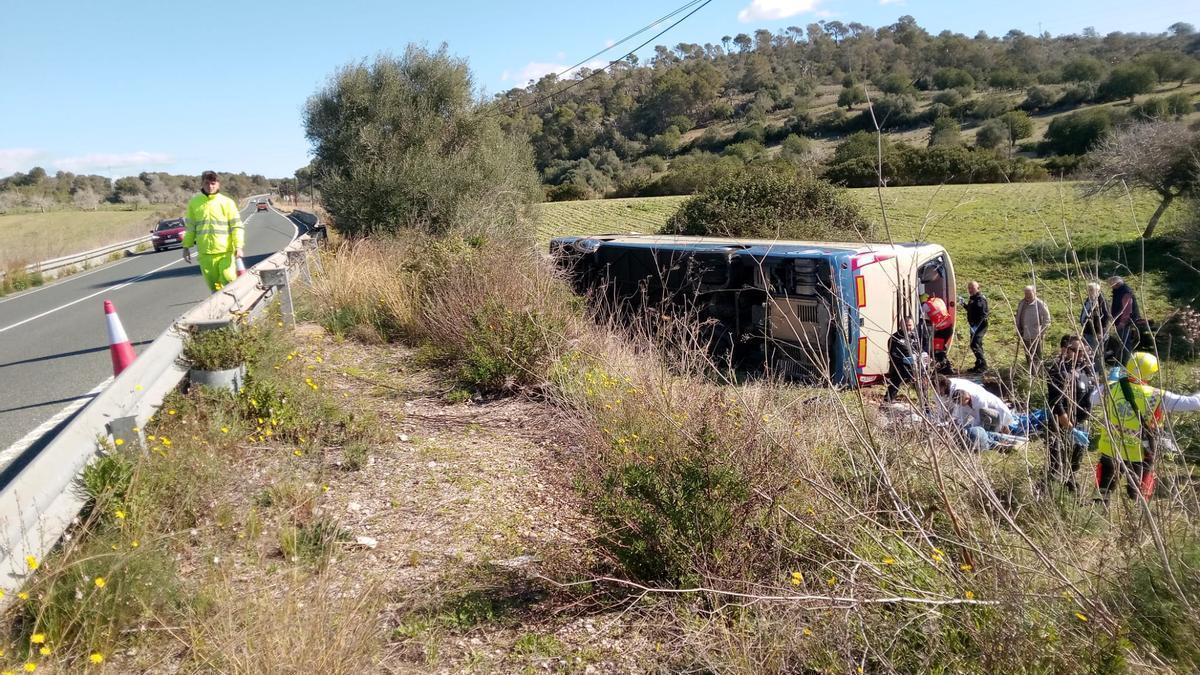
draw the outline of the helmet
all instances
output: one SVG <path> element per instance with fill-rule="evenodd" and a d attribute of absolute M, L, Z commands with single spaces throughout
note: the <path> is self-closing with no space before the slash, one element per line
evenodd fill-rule
<path fill-rule="evenodd" d="M 1144 352 L 1135 352 L 1130 358 L 1126 365 L 1126 369 L 1132 377 L 1142 381 L 1148 381 L 1158 372 L 1159 368 L 1158 360 L 1154 355 Z"/>
<path fill-rule="evenodd" d="M 923 303 L 929 300 L 930 299 L 930 295 L 926 293 L 924 293 L 920 295 L 920 301 Z"/>

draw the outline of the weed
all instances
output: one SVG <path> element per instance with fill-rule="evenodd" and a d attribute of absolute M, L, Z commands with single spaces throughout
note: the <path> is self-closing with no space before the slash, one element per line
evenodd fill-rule
<path fill-rule="evenodd" d="M 99 455 L 95 460 L 84 467 L 76 486 L 77 492 L 86 499 L 81 514 L 82 519 L 87 520 L 96 512 L 103 519 L 111 518 L 111 506 L 125 503 L 131 486 L 136 464 L 136 456 L 126 451 L 115 451 Z"/>
<path fill-rule="evenodd" d="M 182 357 L 193 369 L 212 371 L 233 368 L 243 365 L 255 354 L 257 335 L 252 327 L 235 323 L 225 327 L 209 330 L 198 330 L 190 333 L 183 346 Z"/>
<path fill-rule="evenodd" d="M 334 552 L 339 544 L 349 540 L 351 534 L 331 518 L 322 516 L 305 523 L 286 525 L 279 530 L 279 542 L 280 550 L 287 559 L 294 562 L 301 561 L 323 565 Z"/>
<path fill-rule="evenodd" d="M 565 648 L 555 636 L 536 633 L 524 633 L 514 641 L 512 648 L 515 653 L 528 656 L 539 657 L 556 657 L 565 654 Z"/>
<path fill-rule="evenodd" d="M 456 388 L 447 393 L 445 397 L 446 402 L 452 404 L 459 404 L 468 402 L 472 399 L 472 393 L 468 390 L 460 388 Z"/>
<path fill-rule="evenodd" d="M 369 447 L 366 443 L 359 441 L 355 441 L 348 444 L 343 450 L 342 458 L 340 466 L 343 470 L 350 471 L 360 471 L 366 464 L 368 459 Z"/>

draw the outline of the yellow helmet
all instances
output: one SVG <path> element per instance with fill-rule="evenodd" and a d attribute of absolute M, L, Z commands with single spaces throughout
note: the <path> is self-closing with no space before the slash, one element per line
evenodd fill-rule
<path fill-rule="evenodd" d="M 1130 358 L 1126 365 L 1126 369 L 1131 376 L 1142 381 L 1148 381 L 1158 372 L 1159 368 L 1158 360 L 1154 355 L 1144 352 L 1135 352 Z"/>

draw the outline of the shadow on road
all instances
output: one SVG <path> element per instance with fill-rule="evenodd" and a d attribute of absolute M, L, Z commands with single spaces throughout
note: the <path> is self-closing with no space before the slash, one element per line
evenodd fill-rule
<path fill-rule="evenodd" d="M 90 348 L 34 357 L 5 363 L 0 363 L 0 369 L 24 364 L 55 360 L 56 359 L 108 350 L 110 347 L 107 345 Z M 138 346 L 150 344 L 153 340 L 145 340 L 137 342 L 132 342 L 133 346 Z M 0 412 L 5 412 L 5 410 L 0 410 Z M 74 400 L 72 399 L 63 399 L 66 400 Z"/>

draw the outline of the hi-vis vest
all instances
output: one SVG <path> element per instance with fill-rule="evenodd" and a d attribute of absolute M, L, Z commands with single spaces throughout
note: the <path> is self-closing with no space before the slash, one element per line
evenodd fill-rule
<path fill-rule="evenodd" d="M 206 255 L 219 255 L 233 252 L 244 245 L 244 227 L 236 203 L 231 199 L 219 193 L 212 195 L 199 193 L 188 202 L 185 218 L 185 232 L 182 243 L 183 247 L 188 248 L 195 245 L 199 254 Z"/>
<path fill-rule="evenodd" d="M 945 301 L 936 296 L 932 296 L 923 303 L 927 315 L 933 328 L 939 330 L 951 327 L 953 324 L 953 320 L 947 309 Z"/>
<path fill-rule="evenodd" d="M 1099 430 L 1098 450 L 1100 454 L 1117 457 L 1130 462 L 1143 461 L 1142 424 L 1137 411 L 1151 429 L 1156 429 L 1162 417 L 1160 406 L 1162 399 L 1161 393 L 1155 387 L 1130 381 L 1129 387 L 1136 401 L 1137 410 L 1126 400 L 1120 382 L 1110 382 L 1105 400 L 1105 418 Z"/>

